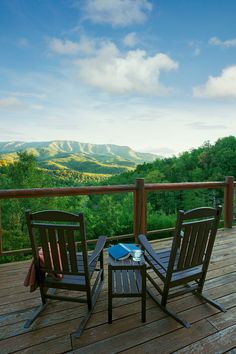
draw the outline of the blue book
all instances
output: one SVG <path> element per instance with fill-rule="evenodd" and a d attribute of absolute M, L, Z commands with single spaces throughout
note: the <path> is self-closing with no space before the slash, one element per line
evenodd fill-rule
<path fill-rule="evenodd" d="M 123 260 L 127 258 L 131 255 L 131 252 L 135 250 L 137 250 L 141 249 L 134 244 L 126 244 L 120 243 L 120 244 L 113 246 L 109 247 L 108 251 L 110 256 L 111 256 L 116 260 Z"/>

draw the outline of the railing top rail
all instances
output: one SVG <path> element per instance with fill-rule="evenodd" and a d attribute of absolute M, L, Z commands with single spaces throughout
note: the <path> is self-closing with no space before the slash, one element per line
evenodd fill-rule
<path fill-rule="evenodd" d="M 232 227 L 233 214 L 234 196 L 233 197 L 235 183 L 233 176 L 227 176 L 224 181 L 200 182 L 167 183 L 145 184 L 143 178 L 136 179 L 136 184 L 130 185 L 120 185 L 98 186 L 74 187 L 52 188 L 11 189 L 5 190 L 0 190 L 0 199 L 21 198 L 37 198 L 41 197 L 74 196 L 85 195 L 135 192 L 134 205 L 134 225 L 138 225 L 137 231 L 134 227 L 134 233 L 125 235 L 115 236 L 109 239 L 110 241 L 134 236 L 136 237 L 140 231 L 142 226 L 146 233 L 149 234 L 156 233 L 157 230 L 148 232 L 146 229 L 146 199 L 145 192 L 156 191 L 174 191 L 181 190 L 204 189 L 225 188 L 224 199 L 224 205 L 225 211 L 224 215 L 225 227 Z M 1 224 L 0 227 L 0 255 L 14 255 L 27 253 L 31 251 L 31 249 L 3 251 L 2 246 Z M 95 240 L 90 240 L 89 243 L 94 243 Z M 169 231 L 171 229 L 165 229 Z M 162 233 L 164 230 L 160 230 Z"/>
<path fill-rule="evenodd" d="M 116 185 L 114 186 L 98 186 L 78 187 L 74 187 L 52 188 L 44 188 L 22 189 L 16 189 L 0 190 L 0 199 L 17 198 L 33 198 L 42 197 L 65 196 L 87 195 L 98 194 L 107 194 L 114 193 L 131 192 L 135 191 L 135 185 Z"/>
<path fill-rule="evenodd" d="M 99 186 L 77 187 L 48 188 L 42 188 L 20 189 L 14 189 L 0 190 L 0 199 L 17 198 L 33 198 L 42 197 L 65 196 L 87 195 L 100 194 L 104 194 L 129 192 L 133 192 L 137 189 L 135 185 L 116 185 L 110 186 Z M 144 189 L 147 191 L 166 191 L 194 189 L 209 188 L 221 188 L 227 186 L 226 182 L 195 182 L 173 183 L 144 184 Z"/>
<path fill-rule="evenodd" d="M 166 190 L 164 191 L 183 190 L 193 189 L 210 188 L 219 188 L 226 187 L 228 183 L 220 181 L 215 181 L 217 182 L 193 182 L 173 183 L 167 183 L 149 184 L 145 184 L 145 187 L 146 191 L 161 191 Z"/>

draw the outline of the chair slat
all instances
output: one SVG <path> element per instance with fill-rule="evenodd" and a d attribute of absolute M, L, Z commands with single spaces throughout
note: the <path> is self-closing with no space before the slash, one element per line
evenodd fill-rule
<path fill-rule="evenodd" d="M 60 250 L 60 254 L 62 267 L 62 270 L 66 272 L 69 272 L 68 253 L 67 255 L 67 246 L 65 238 L 65 234 L 63 229 L 58 229 L 58 242 Z"/>
<path fill-rule="evenodd" d="M 207 228 L 208 224 L 207 223 L 199 225 L 198 234 L 197 232 L 195 246 L 193 251 L 193 255 L 191 263 L 191 266 L 195 266 L 199 264 L 202 262 L 199 263 L 199 254 L 201 253 L 204 246 L 204 239 L 205 241 L 208 237 L 208 231 L 207 233 L 208 226 Z M 204 250 L 203 251 L 204 253 Z"/>
<path fill-rule="evenodd" d="M 184 266 L 186 255 L 186 251 L 188 247 L 188 245 L 191 233 L 191 227 L 190 225 L 186 225 L 184 229 L 184 236 L 182 240 L 181 247 L 178 264 L 177 267 L 178 270 L 183 268 Z"/>
<path fill-rule="evenodd" d="M 59 259 L 58 248 L 57 237 L 57 233 L 55 227 L 54 229 L 50 228 L 48 231 L 49 240 L 51 251 L 51 256 L 53 264 L 54 271 L 61 271 L 60 263 Z"/>
<path fill-rule="evenodd" d="M 74 232 L 71 230 L 66 230 L 66 232 L 68 248 L 70 263 L 71 270 L 74 272 L 76 272 L 78 271 L 77 262 L 76 252 L 75 245 L 75 239 Z"/>
<path fill-rule="evenodd" d="M 196 221 L 192 223 L 185 224 L 184 227 L 185 231 L 184 232 L 184 236 L 182 242 L 180 246 L 180 254 L 178 264 L 176 270 L 181 270 L 201 264 L 202 262 L 206 247 L 210 229 L 212 224 L 212 219 L 203 221 Z"/>
<path fill-rule="evenodd" d="M 52 270 L 52 267 L 50 253 L 48 241 L 48 237 L 46 229 L 39 229 L 39 231 L 41 242 L 44 257 L 44 261 L 45 267 L 49 269 L 50 270 Z"/>
<path fill-rule="evenodd" d="M 201 249 L 199 253 L 198 259 L 198 263 L 203 263 L 207 247 L 211 232 L 211 228 L 212 228 L 213 221 L 209 222 L 211 223 L 206 224 L 205 233 L 205 235 L 203 239 L 202 240 Z"/>
<path fill-rule="evenodd" d="M 196 237 L 198 233 L 199 229 L 199 224 L 196 224 L 191 226 L 191 233 L 189 241 L 188 248 L 186 255 L 185 261 L 184 264 L 184 268 L 190 267 L 191 265 L 191 261 L 193 256 L 194 248 L 196 241 Z"/>

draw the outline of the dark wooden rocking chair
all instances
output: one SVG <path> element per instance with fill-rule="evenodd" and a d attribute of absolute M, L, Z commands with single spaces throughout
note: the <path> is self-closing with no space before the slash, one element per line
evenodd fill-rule
<path fill-rule="evenodd" d="M 87 249 L 85 223 L 83 214 L 76 215 L 71 213 L 60 211 L 50 210 L 32 213 L 27 210 L 26 217 L 33 254 L 37 280 L 40 290 L 42 305 L 36 310 L 31 319 L 27 320 L 24 326 L 27 329 L 45 308 L 49 299 L 61 300 L 87 303 L 88 310 L 75 334 L 76 338 L 80 336 L 89 319 L 101 289 L 102 283 L 104 278 L 103 257 L 103 250 L 106 240 L 106 236 L 100 236 L 97 241 L 95 248 L 91 255 L 88 255 Z M 81 297 L 64 296 L 56 295 L 56 289 L 62 289 L 83 292 L 86 296 L 85 298 Z M 76 241 L 81 242 L 81 252 L 77 252 L 78 248 Z M 100 261 L 100 268 L 96 268 L 98 261 Z M 38 251 L 41 246 L 41 259 Z M 90 284 L 93 278 L 93 285 Z"/>
<path fill-rule="evenodd" d="M 173 241 L 171 249 L 155 252 L 145 235 L 139 235 L 139 240 L 143 250 L 145 259 L 152 270 L 156 273 L 163 283 L 163 288 L 160 287 L 151 275 L 147 271 L 147 278 L 161 295 L 160 301 L 153 292 L 147 287 L 147 291 L 151 297 L 161 308 L 165 312 L 175 319 L 185 327 L 190 327 L 190 323 L 180 317 L 175 313 L 166 307 L 168 299 L 177 296 L 190 292 L 194 293 L 207 302 L 224 312 L 226 311 L 222 305 L 202 294 L 204 284 L 207 272 L 220 218 L 222 207 L 212 208 L 204 207 L 191 210 L 187 212 L 179 211 L 176 224 Z M 182 286 L 183 284 L 183 289 L 179 289 L 173 293 L 171 288 Z"/>

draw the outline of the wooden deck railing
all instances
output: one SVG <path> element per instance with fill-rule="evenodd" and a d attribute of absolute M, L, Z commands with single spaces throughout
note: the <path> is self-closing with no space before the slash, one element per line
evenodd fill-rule
<path fill-rule="evenodd" d="M 147 193 L 157 191 L 172 191 L 183 190 L 206 189 L 224 189 L 224 226 L 231 229 L 233 221 L 234 195 L 234 177 L 230 176 L 226 176 L 225 181 L 209 182 L 170 183 L 145 184 L 144 179 L 140 178 L 136 179 L 136 183 L 133 185 L 98 186 L 79 187 L 57 188 L 41 188 L 13 190 L 0 190 L 0 199 L 38 198 L 45 197 L 56 197 L 71 196 L 88 195 L 103 194 L 126 193 L 133 193 L 134 200 L 133 204 L 134 212 L 134 225 L 132 234 L 120 235 L 109 238 L 109 240 L 125 239 L 133 236 L 137 242 L 137 236 L 142 233 L 147 234 L 156 234 L 161 232 L 173 230 L 172 228 L 157 230 L 147 230 Z M 0 216 L 0 255 L 8 255 L 25 254 L 31 252 L 31 249 L 4 251 L 3 247 L 1 223 L 1 214 Z M 89 240 L 90 243 L 95 243 L 97 240 Z"/>

